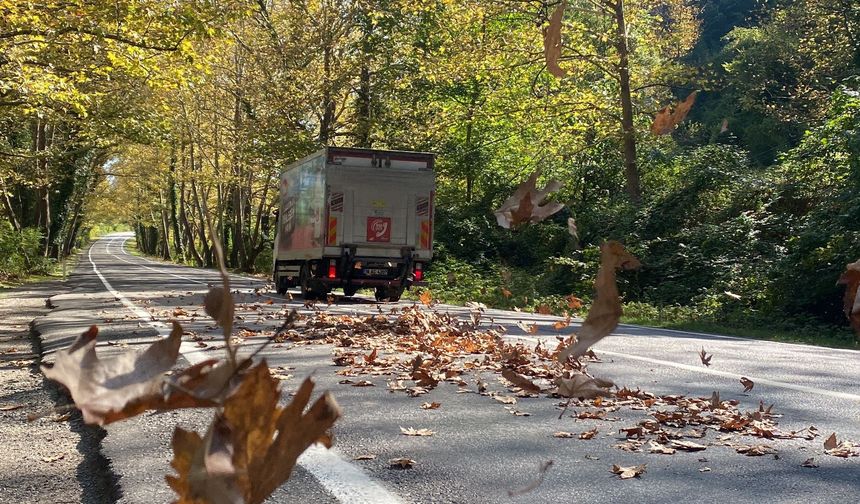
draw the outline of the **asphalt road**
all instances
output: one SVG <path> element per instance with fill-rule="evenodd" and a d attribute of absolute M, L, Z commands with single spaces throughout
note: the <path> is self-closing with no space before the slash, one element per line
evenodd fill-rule
<path fill-rule="evenodd" d="M 432 503 L 545 502 L 848 502 L 860 500 L 860 457 L 844 459 L 824 454 L 823 439 L 834 431 L 840 440 L 860 441 L 860 394 L 854 384 L 860 375 L 859 352 L 627 326 L 623 326 L 593 348 L 602 361 L 588 366 L 594 374 L 612 379 L 617 385 L 657 393 L 709 397 L 718 390 L 723 400 L 738 399 L 742 409 L 756 409 L 761 401 L 774 405 L 782 430 L 799 430 L 813 425 L 824 435 L 814 440 L 765 440 L 778 451 L 775 456 L 747 457 L 716 443 L 719 433 L 711 432 L 699 442 L 709 446 L 704 451 L 666 455 L 622 451 L 612 446 L 626 438 L 617 429 L 632 426 L 644 418 L 640 412 L 621 410 L 613 413 L 617 420 L 580 420 L 568 412 L 559 420 L 559 400 L 546 397 L 520 398 L 515 408 L 531 416 L 516 416 L 491 397 L 457 392 L 457 386 L 445 383 L 417 399 L 387 391 L 386 377 L 368 377 L 375 387 L 340 385 L 330 345 L 273 345 L 260 352 L 272 366 L 285 366 L 295 378 L 282 382 L 285 390 L 295 390 L 303 377 L 313 373 L 319 390 L 332 390 L 345 413 L 335 427 L 336 446 L 333 450 L 314 449 L 302 458 L 293 478 L 271 498 L 271 502 L 411 502 Z M 116 233 L 96 242 L 70 278 L 71 291 L 52 297 L 53 311 L 36 321 L 45 361 L 93 322 L 101 326 L 99 351 L 104 355 L 141 347 L 164 333 L 164 322 L 177 307 L 202 314 L 186 326 L 201 335 L 218 335 L 202 312 L 202 294 L 219 279 L 216 272 L 173 265 L 130 255 L 123 245 L 130 235 Z M 83 502 L 137 502 L 169 502 L 172 496 L 162 477 L 169 472 L 169 442 L 174 424 L 203 431 L 212 413 L 195 410 L 145 416 L 108 426 L 100 449 L 107 461 L 97 479 L 116 481 L 116 488 L 84 487 Z M 240 327 L 269 330 L 279 325 L 285 309 L 307 310 L 297 295 L 293 301 L 267 291 L 261 296 L 253 292 L 266 286 L 264 281 L 234 275 L 232 287 L 240 289 Z M 541 339 L 554 341 L 559 332 L 551 328 L 558 317 L 490 310 L 484 315 L 507 328 L 509 337 L 533 343 Z M 377 305 L 364 298 L 320 307 L 336 313 L 378 313 Z M 212 355 L 217 340 L 202 349 L 190 341 L 182 346 L 183 358 L 192 364 Z M 613 464 L 628 466 L 647 463 L 647 474 L 623 481 L 609 471 Z M 552 460 L 540 486 L 513 498 L 508 494 L 537 480 L 539 465 Z M 582 432 L 597 427 L 600 433 L 591 440 L 554 438 L 554 431 Z M 405 456 L 418 462 L 412 469 L 391 470 L 387 460 Z M 400 426 L 433 429 L 432 437 L 401 436 Z M 702 366 L 697 353 L 703 346 L 713 357 L 711 367 Z M 516 322 L 538 323 L 539 332 L 526 335 Z M 434 309 L 467 316 L 465 308 L 441 305 Z M 756 382 L 747 394 L 738 381 L 742 375 Z M 495 376 L 483 374 L 492 389 L 505 390 Z M 423 410 L 418 407 L 424 401 L 440 402 L 439 410 Z M 357 455 L 374 454 L 376 459 L 356 462 Z M 801 466 L 812 457 L 817 468 Z M 249 338 L 245 351 L 253 351 L 255 343 Z"/>

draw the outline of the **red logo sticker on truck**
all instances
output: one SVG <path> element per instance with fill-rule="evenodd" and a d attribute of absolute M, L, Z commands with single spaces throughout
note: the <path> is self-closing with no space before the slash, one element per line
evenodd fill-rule
<path fill-rule="evenodd" d="M 367 242 L 390 242 L 391 236 L 391 218 L 387 217 L 367 217 Z"/>

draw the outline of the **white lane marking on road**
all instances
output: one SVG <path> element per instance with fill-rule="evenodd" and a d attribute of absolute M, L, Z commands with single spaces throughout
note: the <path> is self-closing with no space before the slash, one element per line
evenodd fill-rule
<path fill-rule="evenodd" d="M 154 320 L 150 313 L 136 305 L 113 287 L 97 267 L 92 257 L 92 251 L 96 244 L 94 243 L 88 251 L 88 258 L 93 270 L 108 291 L 127 308 L 135 314 L 140 320 L 148 325 L 156 331 L 161 338 L 169 337 L 172 327 L 160 321 Z M 205 360 L 209 357 L 204 355 L 202 350 L 190 342 L 182 342 L 180 346 L 180 351 L 192 365 Z"/>
<path fill-rule="evenodd" d="M 401 499 L 373 480 L 359 468 L 343 459 L 333 451 L 318 445 L 314 445 L 303 453 L 298 460 L 299 464 L 311 473 L 317 481 L 341 502 L 355 504 L 403 504 Z M 164 323 L 153 320 L 150 314 L 136 305 L 113 287 L 99 270 L 92 258 L 92 250 L 98 241 L 89 248 L 88 258 L 93 270 L 109 292 L 140 319 L 156 330 L 161 337 L 167 337 L 171 329 Z M 180 347 L 180 353 L 193 365 L 209 358 L 209 356 L 189 342 L 183 342 Z M 104 250 L 109 254 L 107 244 Z"/>
<path fill-rule="evenodd" d="M 721 371 L 669 361 L 605 350 L 597 350 L 601 354 L 610 355 L 648 363 L 672 367 L 693 372 L 738 380 L 741 374 Z M 744 374 L 748 378 L 758 384 L 789 389 L 807 393 L 860 402 L 860 395 L 822 389 L 763 378 L 748 374 Z M 508 335 L 507 338 L 518 339 L 534 342 L 539 342 L 540 338 L 512 335 Z"/>

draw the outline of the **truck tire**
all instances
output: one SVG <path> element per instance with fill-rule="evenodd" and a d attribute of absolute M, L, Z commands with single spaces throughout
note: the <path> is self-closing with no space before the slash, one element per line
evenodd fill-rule
<path fill-rule="evenodd" d="M 300 274 L 300 281 L 299 281 L 302 297 L 306 300 L 315 300 L 320 298 L 322 294 L 313 289 L 311 276 L 310 275 L 310 271 L 309 262 L 304 262 L 301 267 Z"/>
<path fill-rule="evenodd" d="M 354 286 L 346 286 L 343 288 L 344 296 L 347 297 L 351 297 L 355 295 L 358 289 L 358 287 Z"/>
<path fill-rule="evenodd" d="M 375 292 L 375 298 L 377 302 L 395 302 L 399 301 L 401 297 L 404 290 L 403 287 L 378 287 Z"/>

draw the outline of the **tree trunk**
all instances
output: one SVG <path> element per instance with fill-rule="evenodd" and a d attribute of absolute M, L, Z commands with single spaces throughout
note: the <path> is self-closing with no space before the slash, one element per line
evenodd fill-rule
<path fill-rule="evenodd" d="M 625 178 L 626 182 L 626 190 L 631 201 L 637 205 L 641 203 L 641 186 L 636 151 L 636 135 L 634 123 L 630 80 L 629 53 L 627 30 L 624 13 L 624 0 L 618 0 L 614 3 L 616 27 L 616 43 L 619 59 L 618 65 L 620 88 L 620 99 L 622 111 L 622 136 Z"/>
<path fill-rule="evenodd" d="M 184 259 L 183 246 L 182 248 L 181 236 L 177 214 L 176 189 L 176 168 L 177 160 L 175 143 L 172 143 L 169 163 L 168 186 L 168 199 L 170 223 L 173 231 L 175 254 L 177 258 Z"/>

